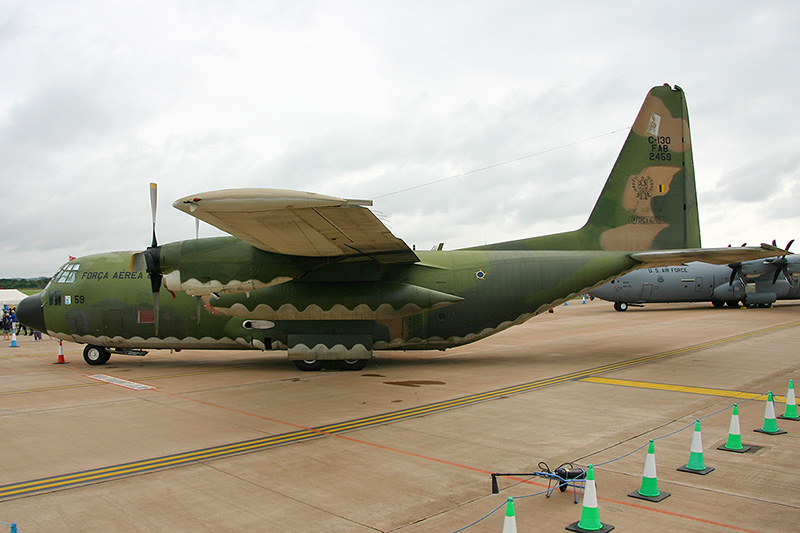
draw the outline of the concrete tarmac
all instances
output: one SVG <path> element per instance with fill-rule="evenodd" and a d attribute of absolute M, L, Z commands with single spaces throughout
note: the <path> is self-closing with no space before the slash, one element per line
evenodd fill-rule
<path fill-rule="evenodd" d="M 155 351 L 144 357 L 114 355 L 104 367 L 84 364 L 80 346 L 64 342 L 66 365 L 57 365 L 58 341 L 19 337 L 19 347 L 0 346 L 0 522 L 16 523 L 23 533 L 77 531 L 266 531 L 395 532 L 502 531 L 506 498 L 514 497 L 518 531 L 560 531 L 581 518 L 582 504 L 574 504 L 572 489 L 545 498 L 546 478 L 498 478 L 500 494 L 491 494 L 490 472 L 535 472 L 543 460 L 552 469 L 568 461 L 581 468 L 594 463 L 601 521 L 621 531 L 796 531 L 800 522 L 800 421 L 776 420 L 784 435 L 766 435 L 752 431 L 763 426 L 766 391 L 774 391 L 779 416 L 790 379 L 800 380 L 800 305 L 782 302 L 771 309 L 714 309 L 708 304 L 656 304 L 617 313 L 608 302 L 578 300 L 482 341 L 444 352 L 380 352 L 363 372 L 299 372 L 282 352 L 228 351 Z M 655 439 L 659 489 L 672 495 L 658 504 L 627 497 L 640 488 L 648 440 Z M 689 461 L 694 421 L 701 418 L 704 462 L 716 470 L 705 476 L 675 470 Z M 733 402 L 738 402 L 743 443 L 761 447 L 752 454 L 717 451 L 727 440 Z M 140 391 L 88 377 L 99 374 L 153 387 Z"/>

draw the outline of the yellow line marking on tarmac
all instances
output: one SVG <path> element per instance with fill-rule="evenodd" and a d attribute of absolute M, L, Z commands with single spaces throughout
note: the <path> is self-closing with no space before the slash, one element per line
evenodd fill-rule
<path fill-rule="evenodd" d="M 665 384 L 658 383 L 596 377 L 588 377 L 579 380 L 585 382 L 639 388 L 660 390 L 714 396 L 727 397 L 741 399 L 767 401 L 767 394 L 728 390 Z M 785 402 L 785 397 L 774 395 L 773 398 L 775 402 Z"/>
<path fill-rule="evenodd" d="M 123 476 L 194 463 L 204 460 L 225 457 L 249 451 L 263 450 L 278 445 L 295 443 L 322 436 L 335 436 L 343 432 L 410 418 L 520 393 L 527 392 L 550 385 L 579 380 L 602 373 L 692 352 L 800 325 L 798 321 L 694 345 L 554 377 L 422 406 L 313 428 L 305 428 L 277 435 L 202 449 L 156 458 L 34 480 L 0 486 L 0 500 L 54 489 L 113 479 Z M 295 424 L 275 420 L 286 425 L 301 427 Z M 252 416 L 263 417 L 249 413 L 242 413 Z"/>

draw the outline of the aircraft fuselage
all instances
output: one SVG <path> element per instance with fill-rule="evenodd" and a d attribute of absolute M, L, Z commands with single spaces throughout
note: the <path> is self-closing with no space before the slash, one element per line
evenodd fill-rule
<path fill-rule="evenodd" d="M 130 272 L 131 252 L 116 252 L 78 258 L 64 266 L 40 295 L 45 329 L 53 337 L 92 345 L 131 349 L 166 348 L 182 349 L 241 348 L 290 350 L 296 345 L 322 344 L 332 348 L 339 340 L 346 349 L 360 342 L 369 350 L 443 349 L 472 342 L 525 320 L 634 267 L 635 262 L 624 253 L 597 251 L 447 251 L 417 252 L 421 262 L 413 264 L 379 265 L 367 260 L 315 265 L 309 275 L 282 282 L 284 276 L 297 275 L 310 260 L 262 252 L 234 238 L 225 237 L 165 245 L 163 255 L 173 270 L 173 287 L 223 287 L 220 292 L 198 297 L 181 290 L 171 291 L 169 280 L 162 289 L 159 330 L 156 334 L 150 282 L 147 272 Z M 193 277 L 192 269 L 202 270 L 204 278 Z M 226 294 L 225 287 L 234 284 L 239 288 Z M 240 292 L 242 284 L 249 284 L 252 290 Z"/>

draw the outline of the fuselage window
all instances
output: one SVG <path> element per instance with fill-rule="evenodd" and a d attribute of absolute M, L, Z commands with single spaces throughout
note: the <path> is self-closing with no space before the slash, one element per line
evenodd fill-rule
<path fill-rule="evenodd" d="M 48 291 L 49 301 L 49 305 L 54 306 L 60 306 L 62 298 L 61 291 Z"/>
<path fill-rule="evenodd" d="M 61 268 L 54 277 L 53 279 L 55 283 L 73 283 L 80 268 L 80 264 L 74 263 L 68 263 Z"/>

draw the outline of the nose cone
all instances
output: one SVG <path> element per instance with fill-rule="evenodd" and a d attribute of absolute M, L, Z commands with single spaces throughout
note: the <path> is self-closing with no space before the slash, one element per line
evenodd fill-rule
<path fill-rule="evenodd" d="M 26 326 L 30 327 L 42 332 L 47 332 L 45 323 L 44 314 L 41 298 L 41 293 L 27 297 L 20 302 L 17 307 L 17 317 L 19 321 Z"/>
<path fill-rule="evenodd" d="M 617 291 L 614 285 L 610 283 L 606 284 L 596 288 L 589 292 L 592 296 L 606 300 L 615 301 L 615 298 L 618 296 Z"/>

